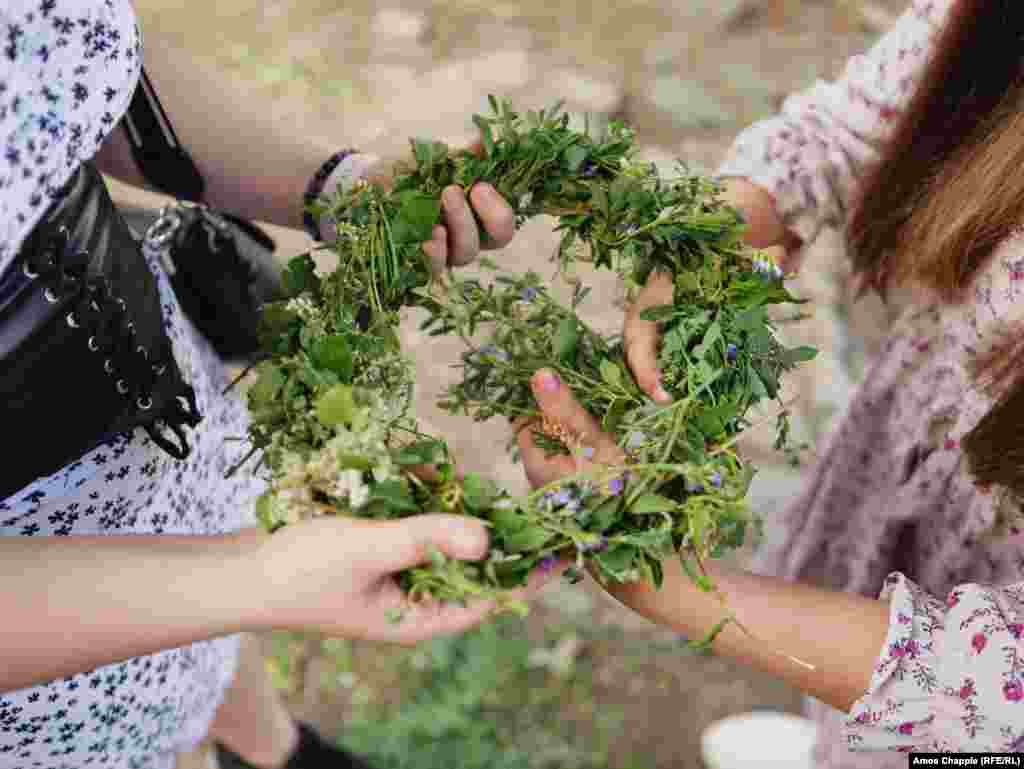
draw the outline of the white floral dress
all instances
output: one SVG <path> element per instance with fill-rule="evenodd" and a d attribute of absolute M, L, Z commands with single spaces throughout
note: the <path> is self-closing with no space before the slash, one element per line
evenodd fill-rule
<path fill-rule="evenodd" d="M 812 700 L 807 705 L 821 728 L 815 763 L 831 767 L 906 767 L 906 757 L 889 751 L 1024 751 L 1024 541 L 1019 528 L 1019 509 L 1000 488 L 980 487 L 969 475 L 959 443 L 993 404 L 968 375 L 969 362 L 1011 324 L 1024 320 L 1024 236 L 1016 234 L 1001 245 L 975 280 L 968 301 L 954 307 L 936 304 L 911 308 L 895 327 L 844 416 L 822 450 L 807 487 L 786 511 L 782 545 L 763 556 L 758 570 L 880 598 L 890 605 L 890 628 L 867 692 L 846 715 Z M 786 100 L 780 115 L 753 125 L 739 136 L 718 173 L 747 178 L 771 191 L 786 225 L 807 243 L 826 225 L 842 225 L 859 175 L 878 155 L 879 146 L 909 98 L 953 0 L 917 0 L 868 54 L 851 60 L 838 81 L 819 84 Z"/>
<path fill-rule="evenodd" d="M 0 271 L 9 269 L 21 243 L 45 211 L 48 199 L 85 160 L 92 157 L 126 110 L 140 73 L 141 39 L 129 0 L 6 0 L 0 4 Z M 226 437 L 246 434 L 246 411 L 239 399 L 220 397 L 227 380 L 220 360 L 182 314 L 167 279 L 156 259 L 149 264 L 157 276 L 168 334 L 184 377 L 195 389 L 203 420 L 188 438 L 193 451 L 187 461 L 177 462 L 158 448 L 141 429 L 99 447 L 52 476 L 38 480 L 0 503 L 0 537 L 165 534 L 210 535 L 252 525 L 253 502 L 263 484 L 246 473 L 225 481 L 224 471 L 244 450 L 244 444 L 225 442 Z M 170 769 L 177 752 L 193 747 L 203 736 L 235 669 L 238 637 L 232 636 L 125 661 L 23 690 L 0 693 L 0 769 L 80 769 L 87 767 Z M 55 426 L 40 424 L 37 441 Z M 160 594 L 152 595 L 153 611 L 159 613 Z M 69 642 L 74 641 L 75 627 L 67 627 Z"/>

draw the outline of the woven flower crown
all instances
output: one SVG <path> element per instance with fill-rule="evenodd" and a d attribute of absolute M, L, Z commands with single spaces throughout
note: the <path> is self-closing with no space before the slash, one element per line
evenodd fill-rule
<path fill-rule="evenodd" d="M 486 154 L 452 153 L 441 142 L 412 141 L 414 163 L 397 175 L 389 192 L 368 183 L 334 193 L 314 206 L 313 215 L 330 214 L 338 224 L 338 238 L 328 247 L 338 259 L 335 270 L 319 275 L 309 254 L 294 258 L 283 275 L 290 299 L 264 307 L 263 337 L 266 354 L 247 393 L 251 421 L 249 439 L 270 479 L 269 489 L 258 501 L 259 518 L 269 530 L 322 514 L 388 519 L 434 511 L 478 516 L 491 528 L 491 553 L 482 563 L 451 562 L 436 552 L 431 564 L 401 574 L 400 582 L 412 600 L 492 598 L 502 607 L 526 611 L 504 597 L 533 570 L 567 551 L 576 553 L 578 569 L 589 561 L 601 581 L 646 580 L 661 587 L 663 559 L 677 554 L 695 581 L 712 590 L 701 563 L 740 546 L 758 523 L 744 499 L 755 470 L 733 449 L 753 405 L 779 396 L 779 377 L 816 353 L 810 348 L 785 349 L 776 338 L 767 306 L 798 302 L 785 289 L 780 268 L 743 245 L 740 214 L 722 202 L 718 183 L 691 173 L 679 162 L 677 177 L 662 180 L 653 165 L 634 160 L 633 131 L 615 122 L 600 140 L 570 128 L 559 107 L 520 114 L 491 98 L 492 115 L 476 117 Z M 515 210 L 518 225 L 538 213 L 556 217 L 561 238 L 556 258 L 564 275 L 579 261 L 618 271 L 631 293 L 656 269 L 674 275 L 674 303 L 644 311 L 663 330 L 659 363 L 673 403 L 657 405 L 638 386 L 626 364 L 621 339 L 594 332 L 576 314 L 588 291 L 577 278 L 569 306 L 557 303 L 537 274 L 502 273 L 490 259 L 480 263 L 493 276 L 433 278 L 421 247 L 440 217 L 440 191 L 453 182 L 467 188 L 480 180 L 492 183 Z M 411 410 L 413 371 L 395 333 L 403 305 L 426 309 L 425 328 L 433 335 L 457 333 L 466 343 L 461 381 L 449 389 L 439 406 L 475 419 L 536 417 L 535 436 L 544 449 L 576 456 L 578 472 L 517 499 L 477 474 L 457 475 L 444 440 L 421 433 Z M 541 417 L 528 380 L 541 367 L 551 368 L 621 446 L 628 460 L 619 467 L 592 462 L 592 449 L 561 425 Z M 787 411 L 779 414 L 777 448 L 788 448 Z"/>

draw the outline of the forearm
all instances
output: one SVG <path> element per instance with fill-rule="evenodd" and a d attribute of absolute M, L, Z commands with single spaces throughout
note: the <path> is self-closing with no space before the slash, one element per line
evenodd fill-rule
<path fill-rule="evenodd" d="M 345 143 L 345 128 L 337 125 L 338 147 L 296 133 L 292 122 L 275 120 L 266 108 L 247 102 L 243 88 L 228 75 L 211 64 L 196 60 L 191 53 L 163 45 L 159 40 L 146 37 L 145 68 L 181 143 L 188 149 L 206 181 L 205 203 L 247 218 L 295 228 L 302 226 L 302 199 L 306 186 L 319 167 Z M 133 161 L 123 124 L 110 136 L 96 159 L 101 170 L 130 184 L 146 186 Z"/>
<path fill-rule="evenodd" d="M 672 627 L 689 638 L 702 639 L 730 610 L 754 638 L 731 622 L 721 633 L 713 646 L 714 652 L 728 656 L 779 678 L 802 691 L 845 711 L 867 691 L 873 667 L 882 648 L 888 627 L 888 608 L 880 602 L 854 594 L 831 592 L 775 578 L 761 577 L 726 569 L 715 563 L 708 564 L 709 573 L 727 600 L 727 608 L 713 595 L 700 591 L 683 572 L 677 558 L 665 562 L 665 581 L 660 591 L 646 585 L 632 583 L 611 588 L 613 593 L 641 614 L 658 623 Z"/>
<path fill-rule="evenodd" d="M 0 692 L 21 688 L 137 656 L 198 641 L 265 626 L 252 555 L 263 539 L 256 529 L 237 534 L 212 537 L 156 536 L 0 538 L 0 574 L 4 587 L 0 595 Z"/>

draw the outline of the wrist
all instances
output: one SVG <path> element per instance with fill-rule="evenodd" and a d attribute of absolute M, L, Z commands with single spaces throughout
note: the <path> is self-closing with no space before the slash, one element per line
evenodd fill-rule
<path fill-rule="evenodd" d="M 348 191 L 359 179 L 366 179 L 374 166 L 381 160 L 378 156 L 368 153 L 361 153 L 351 148 L 335 153 L 323 163 L 308 183 L 303 198 L 303 223 L 307 233 L 316 241 L 331 241 L 337 236 L 333 221 L 328 214 L 317 217 L 308 211 L 307 207 L 327 195 L 332 195 L 339 191 Z"/>
<path fill-rule="evenodd" d="M 224 615 L 233 618 L 233 626 L 227 632 L 263 632 L 275 628 L 274 618 L 270 609 L 274 602 L 268 599 L 265 573 L 267 539 L 271 536 L 264 530 L 256 527 L 241 530 L 224 538 L 216 547 L 216 552 L 210 555 L 216 562 L 216 583 L 220 592 L 219 602 L 223 607 Z"/>

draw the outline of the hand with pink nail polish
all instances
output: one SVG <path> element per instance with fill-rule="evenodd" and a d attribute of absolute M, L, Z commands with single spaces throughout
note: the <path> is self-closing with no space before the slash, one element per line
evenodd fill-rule
<path fill-rule="evenodd" d="M 657 323 L 640 318 L 642 311 L 653 307 L 672 304 L 674 300 L 673 281 L 668 273 L 652 273 L 626 315 L 623 333 L 626 359 L 640 387 L 658 403 L 670 403 L 672 398 L 662 385 L 658 361 L 659 336 Z M 747 224 L 744 241 L 755 248 L 782 247 L 786 252 L 778 262 L 788 273 L 798 267 L 797 257 L 803 254 L 800 241 L 787 231 L 775 209 L 774 198 L 766 190 L 743 179 L 731 178 L 724 181 L 723 200 L 739 210 Z"/>

